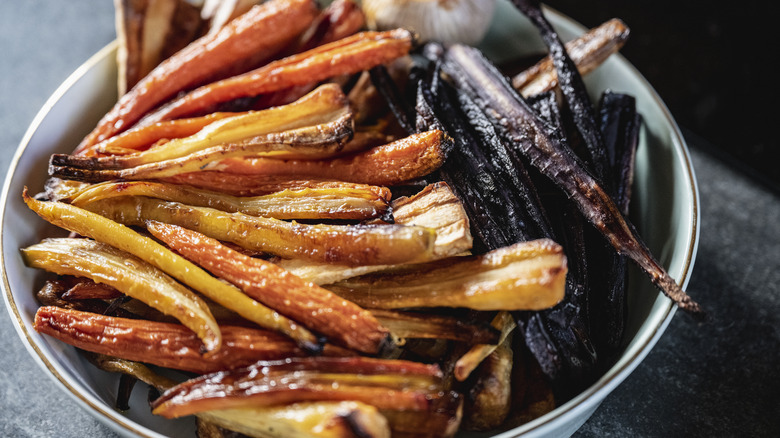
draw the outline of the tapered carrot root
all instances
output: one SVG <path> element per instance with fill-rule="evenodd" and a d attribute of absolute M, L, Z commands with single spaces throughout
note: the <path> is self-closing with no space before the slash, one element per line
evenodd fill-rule
<path fill-rule="evenodd" d="M 112 286 L 162 312 L 175 318 L 198 335 L 208 350 L 218 350 L 221 343 L 220 330 L 206 303 L 197 295 L 171 278 L 152 265 L 106 244 L 87 239 L 59 238 L 46 240 L 21 250 L 27 266 L 48 270 L 59 275 L 71 275 L 88 278 Z"/>
<path fill-rule="evenodd" d="M 269 262 L 244 255 L 225 246 L 216 240 L 182 227 L 155 222 L 148 222 L 147 227 L 152 234 L 178 252 L 216 275 L 238 286 L 250 296 L 313 330 L 325 335 L 331 340 L 346 347 L 367 353 L 376 354 L 389 343 L 389 333 L 370 312 L 312 283 L 308 283 Z"/>
<path fill-rule="evenodd" d="M 226 66 L 262 52 L 268 57 L 281 50 L 307 28 L 317 15 L 317 6 L 312 0 L 274 0 L 254 8 L 216 33 L 200 38 L 159 65 L 120 99 L 76 149 L 75 153 L 79 153 L 92 145 L 129 128 L 150 110 L 182 90 L 198 85 Z"/>
<path fill-rule="evenodd" d="M 356 73 L 393 60 L 407 54 L 412 47 L 413 37 L 411 32 L 401 29 L 383 32 L 364 32 L 273 62 L 250 72 L 206 85 L 166 104 L 143 119 L 141 123 L 146 124 L 183 117 L 206 110 L 220 103 L 243 97 L 255 96 L 320 81 L 337 75 Z"/>
<path fill-rule="evenodd" d="M 201 353 L 202 343 L 188 328 L 177 324 L 121 318 L 48 306 L 43 306 L 36 312 L 34 327 L 36 331 L 53 337 L 83 350 L 200 374 L 243 367 L 260 360 L 271 360 L 307 356 L 306 352 L 284 335 L 265 330 L 235 326 L 222 326 L 223 346 L 216 354 L 205 356 Z"/>
<path fill-rule="evenodd" d="M 277 160 L 260 158 L 239 160 L 224 160 L 218 169 L 225 172 L 249 175 L 285 176 L 291 178 L 311 178 L 334 179 L 350 182 L 377 185 L 394 185 L 426 175 L 439 168 L 444 162 L 450 146 L 450 138 L 440 130 L 432 130 L 407 137 L 390 143 L 348 156 L 324 160 Z"/>

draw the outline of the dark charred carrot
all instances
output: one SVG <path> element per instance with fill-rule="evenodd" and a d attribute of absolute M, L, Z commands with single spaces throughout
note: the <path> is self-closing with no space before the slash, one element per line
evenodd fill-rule
<path fill-rule="evenodd" d="M 598 229 L 619 253 L 627 256 L 639 265 L 653 283 L 681 308 L 689 312 L 701 314 L 701 308 L 663 268 L 640 238 L 636 230 L 623 216 L 611 198 L 591 175 L 583 168 L 583 164 L 569 149 L 562 146 L 556 137 L 549 136 L 544 125 L 529 106 L 516 92 L 501 73 L 476 49 L 460 45 L 454 45 L 447 50 L 444 56 L 444 70 L 460 89 L 472 95 L 475 102 L 482 106 L 502 135 L 506 136 L 527 159 L 571 198 L 585 217 Z"/>
<path fill-rule="evenodd" d="M 76 149 L 75 153 L 79 153 L 91 146 L 129 128 L 149 111 L 181 91 L 199 85 L 225 66 L 264 52 L 268 58 L 292 42 L 317 16 L 317 5 L 311 0 L 274 0 L 255 7 L 217 32 L 198 39 L 159 65 L 120 99 Z"/>
<path fill-rule="evenodd" d="M 609 172 L 603 136 L 596 121 L 596 112 L 588 96 L 586 88 L 575 63 L 569 56 L 563 43 L 554 29 L 542 12 L 540 3 L 535 0 L 512 0 L 516 7 L 528 17 L 539 31 L 544 42 L 547 46 L 553 63 L 556 69 L 560 89 L 569 108 L 575 125 L 585 144 L 591 168 L 595 176 L 606 190 L 611 191 L 612 183 L 608 177 Z"/>
<path fill-rule="evenodd" d="M 253 71 L 209 84 L 196 89 L 182 97 L 170 102 L 143 119 L 144 124 L 173 119 L 189 115 L 218 104 L 242 97 L 250 97 L 320 81 L 335 76 L 362 71 L 391 61 L 408 53 L 412 45 L 413 36 L 411 32 L 401 29 L 383 32 L 363 32 L 268 64 Z"/>
<path fill-rule="evenodd" d="M 389 331 L 382 326 L 372 314 L 356 305 L 312 283 L 306 282 L 270 262 L 244 255 L 225 246 L 216 240 L 178 226 L 149 221 L 146 226 L 153 235 L 187 258 L 197 263 L 217 276 L 236 285 L 250 296 L 307 327 L 324 335 L 334 342 L 361 352 L 376 354 L 389 342 Z"/>

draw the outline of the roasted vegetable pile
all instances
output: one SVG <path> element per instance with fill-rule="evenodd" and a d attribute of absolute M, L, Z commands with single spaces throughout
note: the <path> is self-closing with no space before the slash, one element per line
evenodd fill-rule
<path fill-rule="evenodd" d="M 608 92 L 593 106 L 581 78 L 622 46 L 629 31 L 615 19 L 564 46 L 534 1 L 516 0 L 516 5 L 538 27 L 551 55 L 511 79 L 473 47 L 438 41 L 421 42 L 409 29 L 367 30 L 361 8 L 349 0 L 337 0 L 323 10 L 310 0 L 207 2 L 199 9 L 184 1 L 118 2 L 120 99 L 70 155 L 51 155 L 45 189 L 35 196 L 22 193 L 29 208 L 50 223 L 71 232 L 70 237 L 45 239 L 20 250 L 27 265 L 52 273 L 37 296 L 42 305 L 35 316 L 35 330 L 77 347 L 100 369 L 121 374 L 117 407 L 124 410 L 135 380 L 149 384 L 152 413 L 168 418 L 197 415 L 199 436 L 342 437 L 452 436 L 459 430 L 498 430 L 514 427 L 546 413 L 594 381 L 620 352 L 625 321 L 627 264 L 634 261 L 660 289 L 685 310 L 697 313 L 699 308 L 657 262 L 627 218 L 641 119 L 632 96 Z"/>

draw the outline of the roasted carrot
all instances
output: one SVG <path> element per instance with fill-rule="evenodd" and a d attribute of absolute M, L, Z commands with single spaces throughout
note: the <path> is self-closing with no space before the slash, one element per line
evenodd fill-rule
<path fill-rule="evenodd" d="M 177 324 L 122 318 L 49 306 L 38 308 L 35 316 L 34 327 L 37 331 L 84 350 L 117 357 L 200 374 L 246 366 L 260 360 L 270 360 L 304 356 L 308 354 L 286 336 L 266 330 L 235 326 L 222 326 L 222 348 L 216 353 L 206 356 L 201 353 L 202 343 L 188 328 Z M 330 350 L 326 348 L 323 354 L 330 354 Z"/>
<path fill-rule="evenodd" d="M 324 160 L 277 160 L 260 158 L 237 160 L 223 160 L 218 168 L 226 172 L 250 175 L 282 175 L 292 178 L 320 178 L 341 180 L 351 182 L 375 185 L 394 185 L 423 176 L 436 170 L 443 164 L 449 149 L 450 138 L 438 129 L 417 134 L 374 148 L 347 156 Z"/>
<path fill-rule="evenodd" d="M 213 277 L 206 272 L 152 239 L 136 232 L 128 227 L 89 211 L 61 202 L 38 201 L 28 196 L 26 187 L 23 193 L 23 198 L 28 207 L 48 222 L 72 232 L 106 243 L 121 250 L 126 251 L 151 264 L 214 301 L 234 311 L 245 318 L 261 326 L 282 332 L 297 341 L 298 345 L 313 351 L 318 351 L 321 346 L 318 340 L 310 331 L 247 296 L 237 288 Z"/>
<path fill-rule="evenodd" d="M 146 226 L 150 232 L 180 254 L 197 263 L 215 275 L 236 285 L 248 295 L 309 328 L 326 336 L 335 343 L 366 353 L 376 354 L 390 342 L 388 330 L 381 325 L 371 313 L 348 301 L 312 283 L 306 282 L 269 262 L 244 255 L 227 247 L 216 240 L 182 227 L 149 221 Z"/>
<path fill-rule="evenodd" d="M 215 112 L 205 116 L 174 120 L 156 123 L 151 125 L 131 129 L 94 145 L 82 151 L 82 155 L 91 156 L 103 154 L 120 155 L 128 154 L 146 150 L 160 141 L 167 141 L 173 139 L 187 137 L 193 135 L 212 122 L 237 115 L 236 113 L 222 112 Z"/>
<path fill-rule="evenodd" d="M 116 288 L 158 310 L 177 319 L 185 326 L 197 334 L 207 350 L 218 350 L 221 344 L 220 328 L 203 299 L 189 289 L 183 286 L 154 266 L 112 246 L 89 239 L 61 238 L 51 238 L 22 249 L 23 258 L 28 266 L 47 270 L 60 275 L 71 275 L 89 278 Z"/>
<path fill-rule="evenodd" d="M 198 39 L 159 65 L 120 99 L 76 149 L 75 153 L 80 153 L 90 146 L 128 129 L 147 112 L 182 90 L 199 85 L 225 66 L 264 52 L 267 58 L 278 52 L 291 42 L 310 25 L 317 15 L 317 5 L 311 0 L 272 0 L 254 8 L 213 34 Z"/>
<path fill-rule="evenodd" d="M 411 48 L 413 37 L 411 32 L 402 29 L 383 32 L 363 32 L 271 63 L 247 73 L 202 86 L 177 99 L 166 104 L 143 119 L 142 123 L 146 124 L 183 117 L 211 108 L 217 104 L 238 98 L 254 96 L 321 81 L 330 77 L 358 72 L 391 61 L 408 53 Z"/>
<path fill-rule="evenodd" d="M 575 63 L 580 74 L 585 75 L 589 73 L 604 62 L 610 55 L 618 51 L 627 41 L 630 32 L 625 23 L 618 19 L 612 19 L 591 30 L 579 37 L 565 44 L 566 51 Z M 554 89 L 558 84 L 558 77 L 551 57 L 549 55 L 533 66 L 518 74 L 512 78 L 512 86 L 525 97 L 533 96 Z"/>
<path fill-rule="evenodd" d="M 427 410 L 437 399 L 447 396 L 441 389 L 441 373 L 438 366 L 406 361 L 374 359 L 362 357 L 342 358 L 310 357 L 288 359 L 284 361 L 261 361 L 245 368 L 208 374 L 186 381 L 168 390 L 152 404 L 153 413 L 169 418 L 173 418 L 214 409 L 228 409 L 252 406 L 256 407 L 315 400 L 352 400 L 366 402 L 380 409 L 403 410 Z"/>
<path fill-rule="evenodd" d="M 337 0 L 328 5 L 295 45 L 290 49 L 286 51 L 285 56 L 309 50 L 320 45 L 327 44 L 347 37 L 361 30 L 365 24 L 365 17 L 359 5 L 351 0 Z M 305 94 L 316 86 L 317 82 L 297 86 L 260 96 L 253 105 L 254 110 L 285 104 L 294 101 Z"/>

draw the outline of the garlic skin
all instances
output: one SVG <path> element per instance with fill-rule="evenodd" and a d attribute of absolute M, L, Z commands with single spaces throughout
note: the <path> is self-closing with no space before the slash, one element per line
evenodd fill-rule
<path fill-rule="evenodd" d="M 495 0 L 363 0 L 362 5 L 369 28 L 377 30 L 384 30 L 401 27 L 414 31 L 422 41 L 437 41 L 445 43 L 461 43 L 471 45 L 476 45 L 483 39 L 492 21 L 495 4 Z"/>

